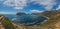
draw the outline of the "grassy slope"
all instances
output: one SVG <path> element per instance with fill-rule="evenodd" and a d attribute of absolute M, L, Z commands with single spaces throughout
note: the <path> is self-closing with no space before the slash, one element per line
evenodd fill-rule
<path fill-rule="evenodd" d="M 12 23 L 8 18 L 4 18 L 6 19 L 2 21 L 3 28 L 4 26 L 5 28 L 6 29 L 16 29 L 12 24 Z"/>

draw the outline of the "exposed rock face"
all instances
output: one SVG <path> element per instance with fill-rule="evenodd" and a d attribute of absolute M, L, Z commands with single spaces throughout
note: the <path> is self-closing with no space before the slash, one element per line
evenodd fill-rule
<path fill-rule="evenodd" d="M 5 29 L 2 24 L 1 21 L 5 19 L 4 16 L 0 16 L 0 29 Z"/>
<path fill-rule="evenodd" d="M 0 29 L 5 29 L 3 26 L 1 22 L 0 23 Z"/>

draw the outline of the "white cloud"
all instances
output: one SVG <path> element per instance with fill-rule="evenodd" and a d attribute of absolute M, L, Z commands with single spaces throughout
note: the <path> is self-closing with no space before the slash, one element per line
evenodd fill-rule
<path fill-rule="evenodd" d="M 55 0 L 31 0 L 31 2 L 36 2 L 33 4 L 37 4 L 42 5 L 44 6 L 46 10 L 51 10 L 54 4 L 55 5 L 56 4 Z"/>
<path fill-rule="evenodd" d="M 26 2 L 29 0 L 4 0 L 3 5 L 4 4 L 6 6 L 10 6 L 14 8 L 15 9 L 22 9 L 26 6 L 28 2 Z M 56 4 L 55 0 L 30 0 L 29 2 L 36 2 L 33 4 L 37 4 L 42 5 L 44 6 L 46 10 L 51 10 L 54 4 L 55 5 Z M 1 0 L 0 1 L 3 1 L 3 0 Z"/>
<path fill-rule="evenodd" d="M 0 14 L 16 14 L 18 12 L 0 12 Z"/>
<path fill-rule="evenodd" d="M 41 13 L 45 11 L 35 10 L 30 10 L 31 13 Z"/>
<path fill-rule="evenodd" d="M 57 6 L 59 7 L 55 10 L 59 10 L 60 9 L 60 5 Z"/>
<path fill-rule="evenodd" d="M 0 0 L 0 2 L 3 1 L 5 0 Z"/>
<path fill-rule="evenodd" d="M 0 0 L 1 1 L 3 0 Z"/>
<path fill-rule="evenodd" d="M 5 0 L 3 4 L 7 6 L 10 6 L 14 8 L 15 9 L 22 9 L 26 6 L 27 0 Z"/>

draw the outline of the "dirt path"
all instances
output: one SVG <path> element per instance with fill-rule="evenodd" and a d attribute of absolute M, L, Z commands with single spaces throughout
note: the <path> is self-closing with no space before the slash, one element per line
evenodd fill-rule
<path fill-rule="evenodd" d="M 26 29 L 23 25 L 19 25 L 19 24 L 12 23 L 16 28 L 17 29 Z"/>
<path fill-rule="evenodd" d="M 55 24 L 56 26 L 55 25 L 56 28 L 54 29 L 60 29 L 60 21 L 59 21 Z"/>

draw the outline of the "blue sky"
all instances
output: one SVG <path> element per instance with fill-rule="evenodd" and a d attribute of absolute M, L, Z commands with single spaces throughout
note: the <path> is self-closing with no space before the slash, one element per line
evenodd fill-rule
<path fill-rule="evenodd" d="M 46 11 L 44 10 L 48 11 L 52 10 L 56 10 L 60 8 L 60 0 L 0 0 L 0 13 L 5 14 L 14 14 L 18 12 L 19 12 L 32 13 L 40 13 Z"/>

